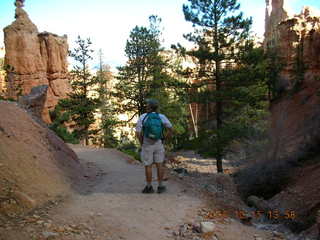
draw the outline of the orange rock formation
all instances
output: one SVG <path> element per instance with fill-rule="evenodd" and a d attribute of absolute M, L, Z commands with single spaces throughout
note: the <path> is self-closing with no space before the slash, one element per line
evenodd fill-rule
<path fill-rule="evenodd" d="M 28 94 L 33 87 L 45 84 L 49 86 L 46 102 L 42 113 L 42 117 L 45 122 L 50 122 L 49 111 L 54 108 L 60 98 L 64 98 L 70 89 L 68 81 L 67 59 L 68 51 L 67 36 L 60 37 L 54 34 L 45 32 L 39 34 L 37 27 L 29 18 L 27 13 L 19 6 L 15 13 L 15 21 L 4 29 L 4 38 L 6 54 L 5 55 L 5 63 L 11 66 L 12 70 L 8 77 L 7 96 L 15 98 L 21 89 L 22 94 Z"/>

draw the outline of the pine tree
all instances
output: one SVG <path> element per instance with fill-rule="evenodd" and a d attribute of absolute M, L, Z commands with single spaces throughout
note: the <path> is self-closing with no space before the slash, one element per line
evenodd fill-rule
<path fill-rule="evenodd" d="M 128 60 L 126 65 L 118 68 L 119 72 L 118 77 L 118 84 L 115 85 L 116 92 L 115 96 L 119 99 L 124 100 L 124 103 L 119 105 L 118 109 L 120 113 L 132 113 L 132 118 L 137 115 L 141 115 L 145 110 L 145 100 L 152 95 L 151 91 L 156 91 L 164 85 L 161 79 L 161 72 L 165 64 L 160 53 L 162 50 L 160 40 L 160 32 L 157 26 L 161 20 L 161 19 L 156 16 L 152 16 L 149 18 L 150 22 L 150 27 L 138 26 L 134 27 L 131 32 L 126 44 L 125 51 Z"/>
<path fill-rule="evenodd" d="M 126 65 L 119 68 L 118 81 L 115 87 L 115 91 L 114 96 L 120 100 L 117 109 L 119 113 L 123 113 L 130 115 L 128 123 L 136 116 L 142 114 L 146 111 L 145 100 L 148 98 L 153 98 L 158 100 L 160 104 L 160 112 L 166 115 L 173 124 L 175 132 L 175 138 L 171 140 L 170 145 L 171 147 L 179 145 L 180 136 L 184 135 L 188 131 L 186 107 L 185 102 L 186 87 L 183 81 L 174 74 L 178 65 L 172 61 L 174 58 L 169 51 L 165 51 L 161 46 L 161 32 L 160 27 L 161 19 L 156 16 L 149 17 L 150 24 L 148 27 L 140 26 L 133 28 L 127 41 L 125 51 L 128 60 Z"/>
<path fill-rule="evenodd" d="M 100 134 L 100 142 L 103 147 L 115 147 L 117 144 L 117 140 L 115 136 L 115 127 L 118 122 L 115 116 L 114 102 L 112 101 L 111 92 L 111 81 L 113 77 L 112 74 L 111 69 L 109 65 L 104 64 L 103 59 L 103 53 L 101 49 L 98 51 L 99 57 L 99 68 L 97 72 L 97 83 L 99 87 L 98 90 L 99 98 L 101 102 L 99 109 L 101 115 Z"/>
<path fill-rule="evenodd" d="M 192 22 L 195 29 L 194 33 L 185 34 L 185 38 L 195 44 L 196 48 L 185 53 L 195 59 L 197 66 L 197 81 L 193 85 L 196 96 L 194 101 L 206 104 L 208 107 L 207 114 L 214 116 L 214 119 L 209 119 L 204 129 L 204 133 L 205 140 L 200 143 L 210 145 L 210 154 L 216 158 L 217 162 L 217 172 L 223 172 L 222 160 L 227 151 L 227 147 L 233 139 L 242 134 L 244 126 L 233 120 L 240 106 L 240 102 L 245 100 L 241 98 L 241 90 L 245 89 L 246 79 L 240 79 L 234 76 L 236 67 L 241 65 L 241 57 L 250 46 L 248 42 L 250 34 L 251 19 L 244 19 L 242 12 L 239 11 L 240 6 L 237 0 L 188 0 L 189 3 L 182 6 L 186 21 Z"/>
<path fill-rule="evenodd" d="M 76 39 L 77 47 L 68 54 L 75 59 L 75 64 L 70 74 L 72 91 L 68 94 L 68 98 L 59 101 L 59 105 L 63 111 L 65 111 L 69 115 L 71 122 L 70 126 L 73 130 L 76 136 L 80 139 L 87 145 L 89 144 L 89 138 L 98 131 L 90 129 L 95 120 L 94 114 L 101 103 L 98 98 L 97 83 L 97 78 L 91 74 L 89 67 L 89 63 L 92 58 L 91 54 L 93 53 L 91 46 L 92 42 L 88 39 L 84 40 L 79 35 L 77 41 Z"/>

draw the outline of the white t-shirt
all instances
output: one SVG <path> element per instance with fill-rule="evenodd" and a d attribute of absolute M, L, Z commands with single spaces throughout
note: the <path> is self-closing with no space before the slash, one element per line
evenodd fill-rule
<path fill-rule="evenodd" d="M 143 125 L 142 122 L 144 119 L 144 123 L 146 121 L 148 117 L 145 116 L 149 113 L 145 113 L 143 114 L 142 114 L 139 118 L 137 122 L 136 128 L 136 132 L 139 132 L 139 134 L 142 130 Z M 168 119 L 165 115 L 159 113 L 159 116 L 163 124 L 166 128 L 172 128 L 172 125 Z"/>

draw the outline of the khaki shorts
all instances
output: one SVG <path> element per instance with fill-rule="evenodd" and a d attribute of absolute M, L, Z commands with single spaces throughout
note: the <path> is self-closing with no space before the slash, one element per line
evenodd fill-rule
<path fill-rule="evenodd" d="M 165 153 L 164 147 L 161 141 L 162 140 L 160 140 L 153 144 L 147 143 L 143 143 L 142 147 L 141 156 L 142 163 L 146 166 L 148 166 L 154 163 L 161 163 L 164 161 Z"/>

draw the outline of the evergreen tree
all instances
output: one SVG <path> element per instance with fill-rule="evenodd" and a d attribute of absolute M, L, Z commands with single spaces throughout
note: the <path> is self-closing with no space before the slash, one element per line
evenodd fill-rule
<path fill-rule="evenodd" d="M 52 122 L 49 126 L 50 129 L 54 131 L 57 135 L 67 143 L 78 144 L 79 140 L 75 132 L 69 132 L 67 126 L 70 119 L 70 116 L 68 112 L 62 110 L 60 104 L 58 104 L 53 111 L 50 111 L 50 117 Z"/>
<path fill-rule="evenodd" d="M 156 16 L 149 17 L 150 24 L 148 27 L 140 26 L 136 26 L 131 32 L 126 44 L 125 52 L 128 59 L 127 64 L 119 68 L 118 82 L 115 87 L 115 97 L 120 100 L 117 109 L 119 113 L 123 113 L 130 114 L 129 123 L 135 116 L 140 115 L 146 111 L 145 106 L 145 100 L 148 98 L 153 98 L 158 100 L 160 104 L 160 111 L 167 116 L 173 124 L 175 132 L 177 137 L 171 140 L 170 145 L 172 148 L 178 145 L 179 136 L 188 131 L 186 106 L 185 103 L 185 85 L 182 80 L 178 78 L 175 74 L 178 65 L 173 61 L 172 52 L 166 51 L 161 47 L 161 34 L 160 27 L 161 19 Z"/>
<path fill-rule="evenodd" d="M 251 19 L 244 19 L 242 12 L 239 11 L 240 6 L 237 0 L 188 0 L 189 3 L 183 5 L 183 10 L 186 20 L 192 22 L 195 29 L 194 33 L 185 34 L 185 38 L 195 44 L 196 48 L 190 51 L 183 51 L 194 59 L 198 67 L 196 76 L 197 80 L 192 87 L 195 88 L 194 93 L 197 93 L 193 101 L 203 103 L 208 106 L 207 113 L 215 118 L 209 120 L 203 129 L 205 140 L 200 143 L 208 146 L 207 150 L 217 159 L 217 172 L 223 172 L 222 160 L 227 151 L 228 147 L 233 140 L 243 134 L 245 126 L 236 121 L 240 109 L 246 105 L 248 98 L 246 95 L 250 77 L 236 74 L 235 70 L 240 71 L 244 53 L 252 49 L 252 44 L 248 43 L 251 23 Z"/>
<path fill-rule="evenodd" d="M 111 71 L 110 66 L 103 63 L 103 53 L 100 48 L 99 53 L 99 68 L 97 72 L 97 82 L 99 87 L 98 90 L 99 98 L 101 102 L 99 109 L 101 115 L 101 119 L 100 130 L 101 131 L 100 142 L 103 147 L 115 147 L 117 144 L 117 140 L 115 137 L 115 127 L 118 122 L 115 117 L 114 101 L 112 103 L 111 92 L 111 81 L 113 77 Z"/>
<path fill-rule="evenodd" d="M 97 83 L 97 78 L 91 74 L 89 67 L 89 63 L 92 58 L 91 54 L 93 53 L 90 39 L 83 40 L 79 35 L 77 41 L 76 39 L 77 47 L 72 51 L 68 53 L 76 62 L 70 74 L 72 91 L 68 94 L 68 98 L 59 101 L 59 107 L 69 115 L 71 121 L 70 126 L 73 130 L 74 134 L 87 145 L 89 144 L 89 138 L 97 132 L 97 130 L 89 129 L 95 121 L 94 115 L 101 102 L 98 98 Z"/>
<path fill-rule="evenodd" d="M 115 87 L 116 91 L 114 96 L 125 101 L 117 107 L 120 113 L 133 113 L 132 118 L 137 115 L 141 115 L 145 110 L 145 99 L 151 96 L 152 91 L 156 92 L 159 88 L 163 86 L 163 82 L 161 78 L 161 72 L 165 65 L 162 57 L 160 54 L 161 50 L 160 36 L 160 32 L 158 28 L 161 19 L 155 16 L 149 17 L 150 23 L 150 27 L 138 26 L 134 27 L 130 34 L 129 38 L 127 41 L 125 49 L 125 53 L 128 59 L 126 66 L 119 67 L 118 83 Z"/>

